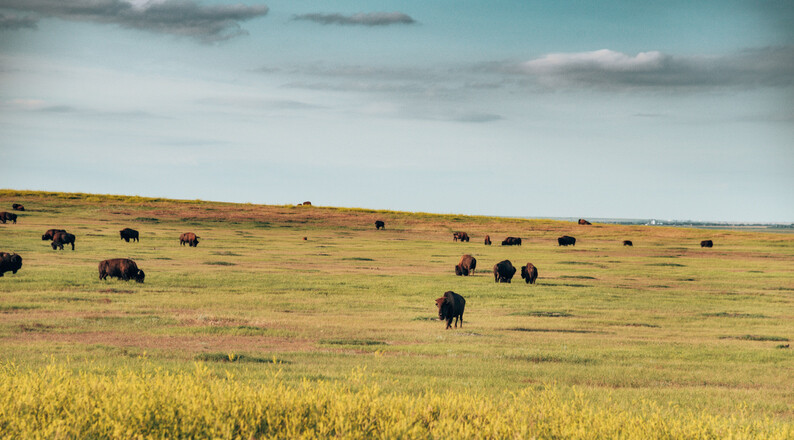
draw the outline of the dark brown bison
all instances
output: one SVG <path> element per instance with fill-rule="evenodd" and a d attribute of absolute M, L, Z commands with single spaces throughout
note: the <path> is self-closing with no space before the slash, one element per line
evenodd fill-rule
<path fill-rule="evenodd" d="M 584 219 L 579 219 L 578 222 L 579 225 L 590 225 L 592 224 L 588 221 Z"/>
<path fill-rule="evenodd" d="M 471 254 L 466 254 L 461 257 L 459 264 L 455 266 L 455 274 L 459 276 L 467 276 L 473 273 L 476 268 L 476 260 Z"/>
<path fill-rule="evenodd" d="M 375 222 L 376 230 L 385 229 L 385 224 L 383 221 L 379 220 L 378 220 L 376 221 Z"/>
<path fill-rule="evenodd" d="M 48 240 L 52 240 L 54 236 L 57 232 L 66 232 L 65 230 L 59 229 L 49 229 L 42 235 L 42 239 L 43 241 Z"/>
<path fill-rule="evenodd" d="M 15 202 L 12 206 L 13 209 L 16 210 L 21 211 L 25 211 L 25 209 L 23 205 L 16 203 Z"/>
<path fill-rule="evenodd" d="M 701 247 L 705 247 L 709 248 L 713 247 L 713 241 L 711 240 L 704 240 L 700 242 Z"/>
<path fill-rule="evenodd" d="M 486 235 L 485 237 L 484 244 L 487 245 L 491 245 L 492 243 L 489 235 Z"/>
<path fill-rule="evenodd" d="M 453 241 L 457 241 L 459 240 L 462 242 L 468 242 L 471 240 L 466 232 L 454 232 L 453 235 Z"/>
<path fill-rule="evenodd" d="M 128 243 L 132 240 L 136 242 L 140 241 L 139 240 L 139 232 L 130 228 L 126 228 L 120 231 L 120 238 L 124 240 Z"/>
<path fill-rule="evenodd" d="M 511 246 L 515 245 L 520 246 L 522 245 L 522 241 L 521 238 L 517 237 L 507 237 L 502 241 L 501 245 L 504 246 Z"/>
<path fill-rule="evenodd" d="M 526 283 L 530 284 L 534 284 L 538 276 L 538 271 L 536 267 L 531 263 L 527 263 L 526 266 L 521 266 L 521 277 L 524 279 Z"/>
<path fill-rule="evenodd" d="M 198 238 L 200 238 L 196 234 L 191 232 L 187 232 L 180 235 L 180 243 L 183 247 L 187 243 L 191 247 L 197 247 L 198 243 L 199 243 Z"/>
<path fill-rule="evenodd" d="M 0 221 L 5 224 L 8 221 L 12 221 L 15 225 L 17 222 L 17 215 L 13 213 L 7 212 L 0 212 Z"/>
<path fill-rule="evenodd" d="M 633 242 L 630 240 L 624 240 L 623 243 L 624 246 L 633 246 Z"/>
<path fill-rule="evenodd" d="M 516 272 L 515 268 L 509 260 L 503 260 L 495 265 L 493 269 L 494 277 L 496 283 L 502 282 L 503 283 L 511 283 L 512 278 Z"/>
<path fill-rule="evenodd" d="M 562 236 L 557 239 L 558 243 L 558 246 L 566 246 L 571 245 L 575 246 L 576 239 L 573 237 L 567 236 Z"/>
<path fill-rule="evenodd" d="M 72 249 L 74 252 L 76 236 L 64 231 L 59 231 L 61 232 L 56 232 L 53 236 L 51 245 L 54 250 L 58 249 L 63 250 L 64 248 L 64 244 L 71 244 Z"/>
<path fill-rule="evenodd" d="M 0 277 L 3 277 L 5 272 L 11 271 L 15 275 L 22 265 L 22 257 L 15 253 L 10 253 L 0 252 Z"/>
<path fill-rule="evenodd" d="M 453 318 L 455 321 L 455 329 L 458 325 L 458 317 L 460 320 L 461 329 L 463 322 L 463 315 L 465 307 L 465 299 L 460 295 L 451 291 L 446 291 L 444 296 L 435 300 L 438 310 L 440 320 L 447 320 L 446 329 L 451 329 Z"/>
<path fill-rule="evenodd" d="M 134 261 L 130 259 L 117 258 L 101 261 L 98 266 L 99 272 L 99 279 L 104 280 L 109 276 L 119 278 L 125 281 L 133 279 L 137 282 L 144 283 L 145 273 L 139 269 Z"/>
<path fill-rule="evenodd" d="M 304 206 L 310 206 L 313 204 L 309 201 L 305 201 L 301 204 Z"/>

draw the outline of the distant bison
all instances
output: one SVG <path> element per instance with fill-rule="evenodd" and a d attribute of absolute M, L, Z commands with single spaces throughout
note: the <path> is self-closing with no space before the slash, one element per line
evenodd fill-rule
<path fill-rule="evenodd" d="M 704 240 L 700 242 L 701 247 L 705 247 L 709 248 L 713 247 L 713 241 L 711 240 Z"/>
<path fill-rule="evenodd" d="M 462 242 L 468 242 L 471 240 L 466 232 L 454 232 L 453 235 L 453 241 L 457 241 L 459 240 Z"/>
<path fill-rule="evenodd" d="M 463 317 L 465 306 L 465 299 L 460 295 L 451 291 L 446 291 L 444 296 L 435 300 L 438 309 L 439 319 L 448 321 L 447 322 L 445 329 L 451 329 L 453 319 L 455 319 L 455 329 L 458 325 L 458 317 L 460 320 L 461 329 L 463 324 Z"/>
<path fill-rule="evenodd" d="M 484 244 L 487 245 L 491 245 L 492 243 L 489 235 L 486 235 L 484 240 Z"/>
<path fill-rule="evenodd" d="M 538 271 L 536 267 L 531 263 L 527 263 L 526 266 L 521 266 L 521 277 L 529 284 L 534 284 L 538 276 Z"/>
<path fill-rule="evenodd" d="M 584 219 L 579 219 L 578 222 L 579 225 L 590 225 L 592 224 L 588 221 Z"/>
<path fill-rule="evenodd" d="M 25 209 L 23 205 L 16 203 L 15 202 L 12 206 L 13 209 L 16 210 L 21 211 L 25 211 Z"/>
<path fill-rule="evenodd" d="M 59 231 L 61 232 L 56 232 L 53 236 L 51 245 L 54 250 L 58 249 L 63 250 L 65 244 L 70 244 L 73 252 L 75 248 L 75 235 L 69 233 L 64 231 Z"/>
<path fill-rule="evenodd" d="M 514 245 L 521 246 L 522 242 L 521 238 L 517 237 L 507 237 L 502 241 L 501 245 L 504 246 L 512 246 Z"/>
<path fill-rule="evenodd" d="M 13 213 L 7 212 L 0 212 L 0 221 L 5 224 L 8 221 L 12 221 L 15 225 L 17 222 L 17 215 Z"/>
<path fill-rule="evenodd" d="M 379 220 L 378 220 L 376 221 L 375 222 L 376 230 L 385 229 L 385 224 L 383 221 Z"/>
<path fill-rule="evenodd" d="M 495 265 L 493 269 L 494 277 L 496 282 L 507 283 L 511 283 L 512 278 L 516 272 L 515 268 L 509 260 L 503 260 Z"/>
<path fill-rule="evenodd" d="M 558 246 L 566 246 L 571 245 L 575 246 L 576 239 L 574 237 L 566 236 L 562 236 L 557 239 L 558 243 Z"/>
<path fill-rule="evenodd" d="M 313 204 L 309 201 L 305 201 L 301 204 L 304 206 L 310 206 Z"/>
<path fill-rule="evenodd" d="M 471 254 L 466 254 L 461 257 L 459 264 L 455 266 L 455 274 L 459 276 L 467 276 L 472 273 L 473 273 L 476 267 L 476 260 Z"/>
<path fill-rule="evenodd" d="M 61 229 L 49 229 L 42 235 L 42 239 L 43 241 L 48 240 L 52 240 L 54 236 L 57 232 L 66 232 L 65 230 Z"/>
<path fill-rule="evenodd" d="M 633 246 L 633 244 L 631 240 L 624 240 L 623 243 L 624 246 Z"/>
<path fill-rule="evenodd" d="M 11 271 L 15 275 L 22 265 L 22 257 L 15 253 L 0 252 L 0 277 L 3 277 L 5 272 Z"/>
<path fill-rule="evenodd" d="M 181 234 L 180 239 L 180 243 L 183 247 L 186 243 L 191 247 L 197 247 L 198 243 L 199 243 L 198 238 L 201 238 L 195 235 L 197 234 L 190 232 L 188 232 L 186 233 Z"/>
<path fill-rule="evenodd" d="M 120 237 L 128 243 L 132 240 L 138 242 L 139 240 L 139 232 L 130 228 L 126 228 L 120 231 Z"/>
<path fill-rule="evenodd" d="M 98 266 L 99 272 L 99 279 L 104 280 L 109 276 L 119 278 L 125 281 L 133 279 L 137 282 L 144 283 L 145 273 L 139 269 L 134 261 L 130 259 L 117 258 L 101 261 Z"/>

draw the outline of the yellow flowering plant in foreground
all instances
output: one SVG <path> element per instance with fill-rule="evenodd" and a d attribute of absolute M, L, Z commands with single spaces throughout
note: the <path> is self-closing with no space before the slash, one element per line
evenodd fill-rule
<path fill-rule="evenodd" d="M 0 437 L 5 438 L 203 438 L 246 439 L 291 438 L 493 438 L 497 439 L 560 438 L 580 439 L 601 438 L 647 439 L 654 438 L 762 438 L 781 439 L 794 438 L 794 427 L 791 423 L 745 418 L 741 413 L 731 417 L 712 416 L 659 407 L 649 402 L 638 402 L 631 410 L 595 405 L 577 392 L 566 398 L 557 387 L 529 388 L 498 398 L 451 392 L 439 393 L 428 391 L 418 394 L 384 392 L 359 369 L 343 382 L 303 382 L 297 385 L 287 385 L 275 369 L 263 383 L 252 383 L 213 374 L 203 363 L 196 363 L 194 371 L 173 373 L 160 369 L 121 369 L 107 374 L 76 372 L 60 364 L 27 371 L 9 363 L 0 366 Z"/>

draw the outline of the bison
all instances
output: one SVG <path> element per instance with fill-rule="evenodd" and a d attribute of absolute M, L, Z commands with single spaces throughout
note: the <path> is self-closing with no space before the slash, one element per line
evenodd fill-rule
<path fill-rule="evenodd" d="M 512 246 L 514 245 L 521 246 L 522 242 L 521 238 L 517 237 L 507 237 L 502 241 L 501 245 L 504 246 Z"/>
<path fill-rule="evenodd" d="M 487 245 L 491 245 L 492 243 L 489 235 L 486 235 L 484 240 L 484 244 Z"/>
<path fill-rule="evenodd" d="M 187 232 L 180 235 L 180 243 L 183 247 L 187 243 L 191 247 L 197 247 L 198 243 L 199 243 L 198 238 L 200 238 L 196 234 L 191 232 Z"/>
<path fill-rule="evenodd" d="M 58 249 L 63 250 L 64 248 L 64 244 L 71 244 L 72 249 L 74 252 L 75 244 L 75 235 L 68 233 L 64 231 L 60 231 L 55 233 L 52 238 L 52 242 L 51 245 L 54 250 Z"/>
<path fill-rule="evenodd" d="M 126 228 L 120 231 L 120 238 L 124 240 L 128 243 L 132 240 L 136 242 L 140 241 L 139 240 L 139 232 L 130 228 Z"/>
<path fill-rule="evenodd" d="M 494 277 L 496 283 L 502 282 L 503 283 L 511 283 L 512 278 L 516 272 L 515 268 L 509 260 L 504 260 L 494 265 L 493 269 Z"/>
<path fill-rule="evenodd" d="M 576 239 L 573 237 L 567 236 L 562 236 L 557 239 L 558 243 L 558 246 L 566 246 L 571 245 L 575 246 Z"/>
<path fill-rule="evenodd" d="M 457 241 L 459 240 L 462 242 L 468 242 L 471 240 L 466 232 L 454 232 L 453 235 L 453 241 Z"/>
<path fill-rule="evenodd" d="M 455 266 L 455 274 L 459 276 L 467 276 L 473 273 L 476 267 L 476 260 L 471 254 L 466 254 L 461 257 L 459 264 Z"/>
<path fill-rule="evenodd" d="M 534 284 L 538 276 L 538 271 L 536 267 L 531 263 L 527 263 L 526 266 L 521 266 L 521 276 L 527 284 Z"/>
<path fill-rule="evenodd" d="M 446 329 L 451 329 L 453 319 L 455 319 L 455 329 L 458 325 L 458 317 L 460 320 L 461 329 L 463 324 L 463 315 L 465 307 L 465 299 L 460 295 L 451 291 L 446 291 L 444 296 L 435 300 L 438 310 L 440 320 L 447 320 Z"/>
<path fill-rule="evenodd" d="M 12 221 L 15 225 L 17 222 L 17 215 L 13 213 L 7 212 L 0 212 L 0 221 L 5 224 L 8 221 Z"/>
<path fill-rule="evenodd" d="M 5 272 L 11 271 L 15 275 L 22 265 L 22 257 L 15 253 L 10 253 L 0 252 L 0 277 L 3 277 Z"/>
<path fill-rule="evenodd" d="M 630 240 L 624 240 L 623 243 L 624 246 L 633 246 L 633 242 Z"/>
<path fill-rule="evenodd" d="M 13 209 L 16 210 L 21 211 L 25 211 L 25 209 L 23 205 L 16 203 L 15 202 L 12 206 Z"/>
<path fill-rule="evenodd" d="M 66 232 L 65 230 L 61 229 L 48 229 L 42 236 L 42 240 L 44 241 L 48 240 L 52 240 L 54 236 L 57 232 Z"/>
<path fill-rule="evenodd" d="M 711 240 L 704 240 L 700 242 L 701 247 L 705 247 L 709 248 L 713 247 L 713 241 Z"/>
<path fill-rule="evenodd" d="M 385 229 L 385 224 L 383 221 L 379 220 L 378 220 L 376 221 L 375 222 L 376 230 Z"/>
<path fill-rule="evenodd" d="M 144 283 L 145 273 L 137 267 L 136 263 L 132 259 L 117 258 L 101 261 L 98 266 L 99 272 L 99 279 L 104 280 L 109 276 L 119 278 L 125 281 L 133 279 L 137 282 Z"/>
<path fill-rule="evenodd" d="M 579 219 L 578 222 L 579 225 L 590 225 L 592 224 L 588 221 L 584 219 Z"/>
<path fill-rule="evenodd" d="M 309 201 L 305 201 L 301 204 L 304 206 L 310 206 L 313 204 Z"/>

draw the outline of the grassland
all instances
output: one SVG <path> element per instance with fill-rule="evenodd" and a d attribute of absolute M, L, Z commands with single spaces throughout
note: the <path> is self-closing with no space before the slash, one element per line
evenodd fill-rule
<path fill-rule="evenodd" d="M 472 396 L 504 403 L 509 396 L 551 393 L 562 403 L 581 400 L 599 411 L 636 417 L 638 408 L 658 408 L 658 417 L 737 420 L 740 426 L 774 426 L 789 434 L 794 420 L 794 352 L 788 347 L 794 336 L 794 235 L 656 227 L 604 225 L 582 226 L 565 222 L 297 206 L 271 206 L 55 193 L 0 191 L 0 211 L 21 202 L 26 208 L 16 224 L 0 224 L 0 251 L 20 253 L 25 261 L 19 273 L 0 278 L 0 351 L 6 377 L 47 377 L 42 372 L 56 364 L 67 371 L 93 375 L 94 380 L 119 374 L 186 374 L 198 362 L 215 378 L 229 378 L 242 387 L 270 382 L 275 373 L 286 387 L 350 383 L 351 371 L 366 371 L 367 384 L 393 399 L 436 395 Z M 97 264 L 101 259 L 131 257 L 146 273 L 145 284 L 98 280 Z M 467 298 L 464 328 L 448 331 L 436 318 L 434 299 L 450 289 Z M 504 258 L 518 266 L 531 262 L 539 269 L 538 285 L 528 286 L 519 277 L 511 284 L 495 284 L 489 268 Z M 45 230 L 58 227 L 77 235 L 76 250 L 53 251 L 40 237 Z M 471 277 L 455 277 L 453 267 L 464 252 L 476 256 L 479 270 Z M 179 246 L 179 233 L 191 231 L 202 237 L 197 249 Z M 127 226 L 141 231 L 140 243 L 124 243 L 117 232 Z M 497 244 L 505 235 L 522 236 L 522 247 L 502 247 Z M 557 247 L 555 239 L 563 233 L 577 237 L 576 247 Z M 471 243 L 452 243 L 452 231 L 468 231 Z M 700 249 L 699 241 L 713 238 L 713 249 Z M 486 233 L 497 243 L 487 248 L 481 242 Z M 386 230 L 375 231 L 374 220 L 385 220 Z M 623 239 L 633 240 L 634 247 L 622 247 Z"/>

